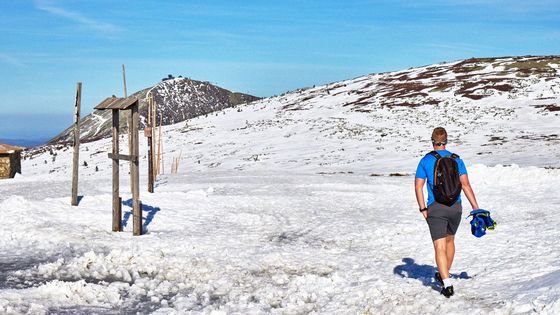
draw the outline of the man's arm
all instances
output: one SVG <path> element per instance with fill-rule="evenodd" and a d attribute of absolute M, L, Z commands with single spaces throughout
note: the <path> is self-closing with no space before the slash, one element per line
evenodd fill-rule
<path fill-rule="evenodd" d="M 423 192 L 423 188 L 425 181 L 425 179 L 417 178 L 415 178 L 415 191 L 417 202 L 419 206 L 419 209 L 423 209 L 425 208 L 425 204 Z M 425 219 L 426 217 L 427 219 L 427 211 L 423 211 L 421 212 Z"/>
<path fill-rule="evenodd" d="M 475 210 L 479 209 L 479 207 L 475 197 L 475 195 L 469 181 L 468 176 L 467 174 L 464 174 L 460 176 L 460 180 L 462 187 L 462 189 L 470 203 L 473 210 Z"/>

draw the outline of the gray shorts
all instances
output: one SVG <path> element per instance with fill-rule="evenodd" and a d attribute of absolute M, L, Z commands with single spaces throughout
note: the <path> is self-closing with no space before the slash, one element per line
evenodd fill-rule
<path fill-rule="evenodd" d="M 448 235 L 455 235 L 460 224 L 462 213 L 462 207 L 460 202 L 457 202 L 449 207 L 434 201 L 428 208 L 428 213 L 427 222 L 429 227 L 432 240 L 436 240 L 447 236 Z"/>

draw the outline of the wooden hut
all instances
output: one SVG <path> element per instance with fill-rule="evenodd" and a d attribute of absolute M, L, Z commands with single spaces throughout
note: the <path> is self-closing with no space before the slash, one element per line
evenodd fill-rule
<path fill-rule="evenodd" d="M 0 179 L 13 178 L 16 173 L 21 173 L 21 151 L 25 148 L 0 143 Z"/>

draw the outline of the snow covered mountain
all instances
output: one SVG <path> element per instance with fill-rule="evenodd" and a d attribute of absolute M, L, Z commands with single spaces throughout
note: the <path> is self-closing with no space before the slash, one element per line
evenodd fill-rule
<path fill-rule="evenodd" d="M 141 128 L 145 126 L 147 111 L 147 96 L 149 92 L 153 93 L 157 105 L 158 115 L 162 112 L 163 124 L 167 125 L 177 123 L 201 115 L 205 115 L 218 110 L 236 105 L 251 102 L 259 98 L 245 94 L 232 92 L 209 83 L 180 77 L 169 80 L 165 80 L 154 86 L 132 94 L 140 100 Z M 111 111 L 95 111 L 81 119 L 81 140 L 86 142 L 108 137 L 110 133 L 111 119 Z M 49 141 L 49 143 L 56 143 L 73 141 L 72 126 L 71 126 Z M 126 130 L 126 119 L 122 118 L 120 123 L 122 129 Z"/>
<path fill-rule="evenodd" d="M 0 182 L 0 211 L 3 217 L 0 244 L 0 313 L 14 314 L 392 314 L 560 314 L 560 216 L 556 215 L 560 199 L 560 144 L 558 139 L 560 87 L 560 57 L 514 57 L 460 61 L 362 77 L 300 90 L 199 116 L 163 128 L 164 174 L 158 177 L 154 194 L 147 193 L 146 141 L 141 141 L 140 182 L 145 236 L 133 237 L 131 205 L 127 163 L 121 163 L 121 189 L 124 233 L 111 233 L 111 181 L 110 138 L 81 145 L 79 194 L 83 197 L 78 207 L 70 206 L 72 148 L 61 142 L 25 152 L 22 176 Z M 451 271 L 456 293 L 450 300 L 440 296 L 434 277 L 433 248 L 426 223 L 417 210 L 411 177 L 419 158 L 429 150 L 431 128 L 444 125 L 450 133 L 449 148 L 464 157 L 480 206 L 491 210 L 498 227 L 479 240 L 470 234 L 469 220 L 462 220 L 457 236 L 457 255 Z M 169 174 L 172 158 L 180 158 L 178 174 Z M 471 209 L 464 200 L 464 216 Z"/>
<path fill-rule="evenodd" d="M 489 59 L 475 59 L 432 65 L 395 72 L 369 75 L 349 80 L 296 91 L 215 112 L 207 117 L 200 116 L 164 128 L 165 164 L 182 153 L 183 167 L 190 169 L 285 169 L 318 172 L 412 172 L 417 158 L 430 149 L 430 134 L 433 127 L 445 126 L 450 134 L 450 149 L 458 152 L 468 163 L 533 165 L 544 167 L 560 167 L 560 141 L 558 129 L 560 122 L 560 57 L 512 57 Z M 163 84 L 159 93 L 168 99 L 182 94 L 169 92 L 170 86 Z M 52 166 L 61 171 L 65 166 L 61 164 Z M 176 117 L 169 117 L 168 122 L 178 121 Z"/>

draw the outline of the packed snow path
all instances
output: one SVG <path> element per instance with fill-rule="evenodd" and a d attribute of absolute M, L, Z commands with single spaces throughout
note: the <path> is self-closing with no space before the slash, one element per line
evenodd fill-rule
<path fill-rule="evenodd" d="M 432 246 L 427 226 L 418 212 L 414 197 L 412 176 L 392 177 L 374 177 L 350 174 L 316 175 L 293 174 L 212 172 L 161 177 L 154 194 L 141 193 L 147 235 L 133 238 L 126 186 L 122 186 L 125 233 L 110 233 L 111 207 L 110 179 L 97 178 L 84 180 L 80 189 L 85 195 L 78 207 L 69 207 L 69 182 L 61 179 L 41 180 L 23 177 L 0 183 L 0 210 L 3 219 L 0 233 L 0 314 L 92 313 L 107 314 L 147 313 L 164 314 L 200 313 L 257 314 L 438 314 L 447 313 L 470 314 L 560 314 L 560 218 L 558 214 L 560 170 L 476 165 L 470 168 L 471 179 L 481 206 L 491 210 L 499 226 L 479 240 L 470 234 L 468 220 L 463 220 L 457 236 L 457 257 L 452 272 L 455 278 L 456 295 L 449 300 L 440 295 L 432 278 L 435 269 Z M 464 203 L 464 218 L 471 209 Z"/>

